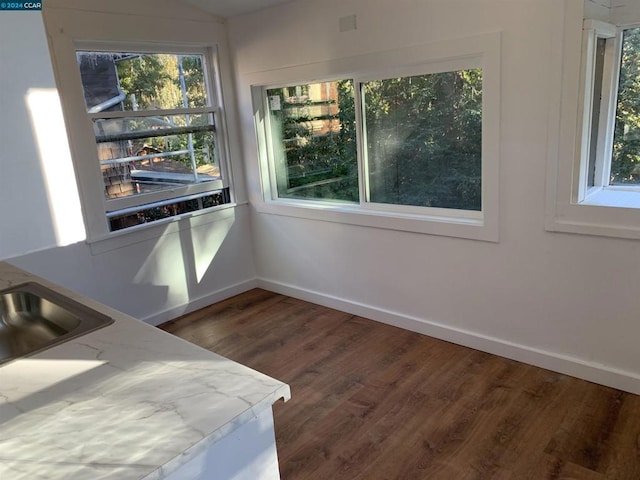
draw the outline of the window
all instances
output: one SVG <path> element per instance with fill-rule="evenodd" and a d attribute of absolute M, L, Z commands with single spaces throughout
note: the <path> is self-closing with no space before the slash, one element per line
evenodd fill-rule
<path fill-rule="evenodd" d="M 280 88 L 266 89 L 268 104 L 270 131 L 273 155 L 273 165 L 276 181 L 278 198 L 331 200 L 349 202 L 359 202 L 356 148 L 354 99 L 352 79 L 290 86 Z"/>
<path fill-rule="evenodd" d="M 482 99 L 482 69 L 456 71 L 356 82 L 351 79 L 265 89 L 269 115 L 269 129 L 278 198 L 335 201 L 360 203 L 359 177 L 363 177 L 364 202 L 379 204 L 443 208 L 481 211 Z M 362 150 L 364 176 L 358 173 L 356 130 L 356 105 L 354 86 L 359 90 L 361 129 L 365 144 Z"/>
<path fill-rule="evenodd" d="M 361 86 L 364 126 L 368 200 L 373 203 L 443 208 L 476 211 L 481 211 L 482 117 L 482 69 L 473 69 L 363 82 Z"/>
<path fill-rule="evenodd" d="M 234 89 L 228 52 L 226 27 L 215 19 L 182 9 L 144 13 L 144 22 L 139 15 L 103 11 L 52 8 L 42 10 L 79 193 L 88 243 L 92 252 L 96 254 L 195 226 L 226 219 L 232 213 L 229 209 L 247 200 L 244 191 L 232 187 L 231 160 L 239 157 L 240 141 L 236 130 L 227 128 L 228 123 L 235 124 Z"/>
<path fill-rule="evenodd" d="M 549 150 L 547 174 L 546 215 L 545 228 L 552 231 L 635 239 L 640 239 L 640 185 L 635 174 L 639 159 L 638 141 L 640 101 L 639 48 L 639 24 L 616 25 L 598 20 L 582 19 L 584 11 L 577 3 L 574 9 L 567 6 L 565 20 L 558 22 L 553 32 L 553 43 L 563 46 L 552 51 L 552 89 L 550 93 Z M 622 15 L 633 20 L 633 15 Z"/>
<path fill-rule="evenodd" d="M 584 37 L 584 99 L 582 140 L 579 158 L 581 175 L 578 179 L 576 202 L 587 204 L 640 208 L 640 27 L 619 28 L 605 23 L 590 20 L 585 22 Z"/>
<path fill-rule="evenodd" d="M 492 34 L 473 38 L 407 48 L 348 59 L 350 75 L 344 75 L 345 62 L 339 60 L 249 75 L 255 109 L 258 149 L 264 198 L 256 204 L 258 211 L 385 228 L 493 241 L 498 239 L 498 197 L 500 61 L 500 34 Z M 287 82 L 288 78 L 327 78 L 323 80 Z"/>
<path fill-rule="evenodd" d="M 92 122 L 97 152 L 97 159 L 103 180 L 106 211 L 110 230 L 114 231 L 230 202 L 228 191 L 222 179 L 216 129 L 216 109 L 212 102 L 213 95 L 209 88 L 206 52 L 195 54 L 78 50 L 76 55 L 82 83 L 87 115 Z"/>

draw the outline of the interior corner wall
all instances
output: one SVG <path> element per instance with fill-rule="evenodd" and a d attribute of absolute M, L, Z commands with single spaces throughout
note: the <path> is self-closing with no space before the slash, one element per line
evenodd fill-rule
<path fill-rule="evenodd" d="M 584 0 L 585 18 L 598 20 L 612 23 L 618 25 L 635 25 L 640 23 L 640 2 L 636 1 L 622 0 Z"/>
<path fill-rule="evenodd" d="M 632 1 L 626 0 L 612 0 L 611 5 L 611 22 L 620 25 L 636 25 L 640 23 L 640 2 L 636 0 Z"/>
<path fill-rule="evenodd" d="M 252 211 L 256 270 L 261 286 L 461 343 L 631 391 L 640 392 L 640 294 L 640 241 L 545 232 L 545 171 L 548 152 L 555 146 L 547 144 L 551 92 L 560 87 L 550 80 L 557 76 L 551 54 L 560 47 L 553 38 L 566 1 L 552 0 L 329 0 L 321 2 L 299 1 L 230 20 L 229 27 L 231 47 L 235 65 L 249 194 L 253 202 L 262 201 L 249 85 L 242 78 L 251 73 L 498 31 L 502 32 L 500 243 L 492 243 L 309 220 Z M 357 30 L 339 32 L 339 18 L 354 14 L 357 18 Z M 582 23 L 583 0 L 565 0 L 582 13 L 567 21 Z"/>
<path fill-rule="evenodd" d="M 252 253 L 249 208 L 246 204 L 225 211 L 223 218 L 207 223 L 207 214 L 199 215 L 197 219 L 180 221 L 181 229 L 162 227 L 157 237 L 117 249 L 95 254 L 82 237 L 70 243 L 61 242 L 53 212 L 61 200 L 46 189 L 51 180 L 48 169 L 52 166 L 63 172 L 56 180 L 67 191 L 74 191 L 76 183 L 68 149 L 53 148 L 51 142 L 38 145 L 39 139 L 27 101 L 29 89 L 38 89 L 58 96 L 41 12 L 0 12 L 0 65 L 0 131 L 2 138 L 0 156 L 0 202 L 4 205 L 0 227 L 0 257 L 15 265 L 140 319 L 158 323 L 252 287 L 255 275 Z M 61 211 L 68 228 L 84 231 L 78 203 L 75 210 Z M 49 131 L 60 131 L 67 136 L 62 116 L 44 119 Z M 184 6 L 164 13 L 173 15 L 180 13 L 202 20 L 207 14 L 191 11 Z M 119 1 L 110 3 L 100 2 L 101 8 L 125 8 L 129 2 Z M 75 0 L 56 0 L 59 5 L 67 7 L 80 3 Z M 155 14 L 162 14 L 162 2 L 152 2 Z M 141 8 L 141 1 L 130 8 Z M 216 23 L 215 28 L 227 28 Z"/>
<path fill-rule="evenodd" d="M 584 14 L 585 18 L 598 20 L 607 22 L 611 21 L 611 0 L 584 0 Z"/>

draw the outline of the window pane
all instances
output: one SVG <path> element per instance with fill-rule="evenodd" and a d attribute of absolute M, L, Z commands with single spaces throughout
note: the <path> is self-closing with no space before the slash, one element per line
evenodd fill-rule
<path fill-rule="evenodd" d="M 363 84 L 363 93 L 370 201 L 378 203 L 474 210 L 481 210 L 482 93 L 482 70 L 473 69 L 368 82 Z"/>
<path fill-rule="evenodd" d="M 278 196 L 282 198 L 317 199 L 357 202 L 359 198 L 357 171 L 354 97 L 352 80 L 337 81 L 300 85 L 267 90 L 271 131 Z"/>
<path fill-rule="evenodd" d="M 603 38 L 597 38 L 595 56 L 595 61 L 593 81 L 593 89 L 590 139 L 589 156 L 587 176 L 587 186 L 595 186 L 595 176 L 598 153 L 598 138 L 600 126 L 601 107 L 601 103 L 604 75 L 605 52 L 607 43 L 607 39 Z"/>
<path fill-rule="evenodd" d="M 142 205 L 136 210 L 125 213 L 121 213 L 117 212 L 108 216 L 111 231 L 115 231 L 146 223 L 149 223 L 163 219 L 228 203 L 230 202 L 228 189 L 224 189 L 220 191 L 180 198 L 151 205 Z"/>
<path fill-rule="evenodd" d="M 633 28 L 625 31 L 623 37 L 622 57 L 620 75 L 614 136 L 614 143 L 610 183 L 619 185 L 624 184 L 640 185 L 640 28 Z"/>
<path fill-rule="evenodd" d="M 166 190 L 182 185 L 206 182 L 219 179 L 220 175 L 217 159 L 215 137 L 213 131 L 204 131 L 191 134 L 164 135 L 130 140 L 110 141 L 98 143 L 98 154 L 104 181 L 106 198 L 116 198 L 155 191 Z"/>
<path fill-rule="evenodd" d="M 77 52 L 87 111 L 91 113 L 106 111 L 127 111 L 202 107 L 208 105 L 203 70 L 203 59 L 201 55 L 151 54 L 125 52 L 121 53 L 99 52 L 84 52 Z"/>
<path fill-rule="evenodd" d="M 94 132 L 98 143 L 106 141 L 123 140 L 136 140 L 141 138 L 166 135 L 170 133 L 195 133 L 201 131 L 214 131 L 214 122 L 212 114 L 182 114 L 157 116 L 153 115 L 142 117 L 128 117 L 109 119 L 94 119 Z"/>

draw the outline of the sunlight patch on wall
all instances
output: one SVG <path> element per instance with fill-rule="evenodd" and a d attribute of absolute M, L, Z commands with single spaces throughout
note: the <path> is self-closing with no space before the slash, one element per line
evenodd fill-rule
<path fill-rule="evenodd" d="M 38 146 L 44 180 L 47 190 L 52 222 L 54 227 L 58 246 L 65 246 L 85 240 L 86 236 L 76 181 L 60 102 L 57 90 L 53 88 L 39 89 L 31 88 L 27 91 L 26 100 Z"/>
<path fill-rule="evenodd" d="M 221 210 L 181 219 L 167 224 L 163 233 L 157 238 L 130 246 L 128 250 L 130 258 L 140 259 L 141 263 L 133 277 L 134 288 L 143 292 L 145 301 L 154 304 L 159 312 L 164 307 L 187 304 L 192 300 L 200 296 L 204 293 L 194 288 L 204 281 L 210 282 L 213 264 L 229 234 L 235 222 L 235 212 L 233 208 Z M 222 271 L 217 274 L 223 275 Z"/>

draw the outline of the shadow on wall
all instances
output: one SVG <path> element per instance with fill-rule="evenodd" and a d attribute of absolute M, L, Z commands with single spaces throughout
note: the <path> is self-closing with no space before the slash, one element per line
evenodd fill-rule
<path fill-rule="evenodd" d="M 206 222 L 207 215 L 182 219 L 168 224 L 153 226 L 155 237 L 119 248 L 95 254 L 85 242 L 50 249 L 11 259 L 12 264 L 41 276 L 139 319 L 146 319 L 171 310 L 178 315 L 187 309 L 194 300 L 203 299 L 233 284 L 234 265 L 247 263 L 242 257 L 244 248 L 239 240 L 244 234 L 237 224 L 235 209 L 229 209 L 222 212 L 217 212 L 215 221 Z"/>
<path fill-rule="evenodd" d="M 132 260 L 141 258 L 141 263 L 136 261 L 136 272 L 131 271 L 132 277 L 130 288 L 134 290 L 151 283 L 155 286 L 166 285 L 168 289 L 163 303 L 156 303 L 154 309 L 150 312 L 147 305 L 146 311 L 138 310 L 136 318 L 146 318 L 154 313 L 175 309 L 177 315 L 185 311 L 192 302 L 206 297 L 217 291 L 228 287 L 235 263 L 241 263 L 242 247 L 237 248 L 237 236 L 242 234 L 237 227 L 235 209 L 230 208 L 225 210 L 182 219 L 166 225 L 161 236 L 149 241 L 127 247 L 127 256 Z M 128 313 L 132 310 L 127 308 L 124 312 Z M 113 251 L 114 255 L 123 250 Z M 146 301 L 149 297 L 141 297 Z"/>

